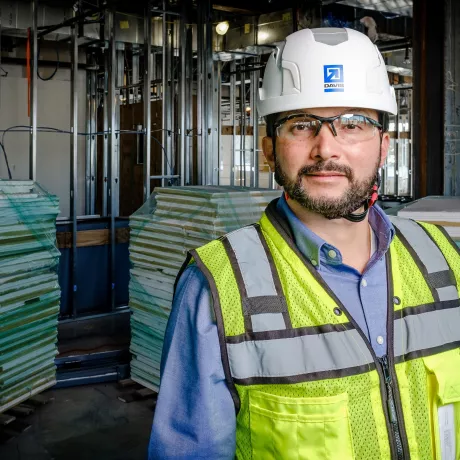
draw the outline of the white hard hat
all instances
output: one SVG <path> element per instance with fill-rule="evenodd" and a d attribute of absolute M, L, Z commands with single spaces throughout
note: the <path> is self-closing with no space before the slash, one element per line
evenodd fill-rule
<path fill-rule="evenodd" d="M 351 107 L 372 109 L 393 114 L 398 113 L 394 89 L 389 83 L 388 76 L 384 60 L 378 49 L 367 36 L 355 30 L 343 28 L 319 28 L 317 29 L 303 29 L 292 34 L 271 54 L 266 67 L 262 87 L 259 91 L 258 108 L 260 116 L 300 109 L 328 107 Z"/>

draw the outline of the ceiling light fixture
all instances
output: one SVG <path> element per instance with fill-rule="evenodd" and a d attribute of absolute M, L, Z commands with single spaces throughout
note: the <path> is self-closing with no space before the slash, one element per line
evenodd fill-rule
<path fill-rule="evenodd" d="M 217 24 L 216 29 L 217 34 L 221 35 L 225 35 L 227 32 L 229 28 L 229 23 L 228 21 L 224 21 Z"/>

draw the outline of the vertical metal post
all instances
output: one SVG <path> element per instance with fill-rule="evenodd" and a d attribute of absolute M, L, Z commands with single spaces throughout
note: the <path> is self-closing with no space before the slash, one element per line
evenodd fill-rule
<path fill-rule="evenodd" d="M 205 82 L 203 81 L 204 77 L 203 66 L 204 32 L 203 16 L 202 12 L 203 8 L 202 2 L 198 2 L 197 5 L 197 80 L 197 132 L 199 136 L 197 143 L 197 184 L 201 185 L 206 183 L 204 168 L 204 141 L 206 134 L 205 126 L 203 124 L 203 95 Z"/>
<path fill-rule="evenodd" d="M 166 131 L 167 119 L 167 88 L 168 84 L 167 79 L 167 44 L 168 40 L 167 37 L 168 33 L 167 24 L 167 18 L 166 13 L 163 13 L 162 28 L 162 137 L 161 135 L 163 148 L 161 154 L 161 175 L 166 175 L 166 166 L 165 157 L 167 154 L 165 148 L 167 151 L 166 141 L 168 136 Z M 163 11 L 166 11 L 167 2 L 163 0 Z M 164 188 L 165 185 L 165 180 L 162 178 L 161 183 Z"/>
<path fill-rule="evenodd" d="M 240 65 L 240 110 L 241 114 L 240 127 L 240 175 L 241 178 L 240 183 L 241 186 L 246 186 L 246 155 L 245 134 L 246 128 L 245 124 L 246 118 L 245 106 L 246 94 L 245 73 L 244 69 L 245 65 L 245 59 L 242 59 Z"/>
<path fill-rule="evenodd" d="M 184 186 L 186 182 L 186 163 L 185 159 L 186 155 L 186 105 L 187 105 L 186 98 L 186 76 L 187 54 L 187 27 L 184 7 L 180 20 L 179 37 L 180 35 L 180 49 L 179 53 L 180 57 L 180 82 L 179 84 L 180 88 L 179 107 L 178 113 L 180 117 L 179 127 L 180 135 L 179 149 L 180 153 L 179 169 L 180 181 L 180 185 Z"/>
<path fill-rule="evenodd" d="M 174 43 L 176 43 L 175 31 L 176 27 L 173 21 L 170 22 L 170 45 L 168 49 L 168 56 L 170 64 L 168 70 L 170 75 L 169 82 L 169 101 L 168 105 L 169 113 L 168 127 L 169 133 L 168 139 L 169 143 L 167 141 L 168 147 L 168 157 L 171 168 L 171 172 L 168 174 L 176 174 L 176 162 L 174 153 L 175 153 L 177 149 L 174 122 L 176 109 L 175 111 L 176 92 L 179 90 L 176 87 L 177 76 L 176 67 L 174 60 Z"/>
<path fill-rule="evenodd" d="M 91 71 L 87 69 L 86 74 L 86 137 L 85 160 L 85 215 L 91 214 L 90 210 L 91 194 L 91 135 L 89 134 L 91 131 L 92 105 L 92 91 L 91 86 L 92 82 L 91 75 Z M 91 65 L 92 55 L 89 51 L 87 54 L 87 62 Z"/>
<path fill-rule="evenodd" d="M 413 139 L 413 126 L 412 103 L 412 99 L 413 91 L 411 88 L 408 92 L 408 109 L 409 119 L 408 117 L 410 135 L 408 143 L 408 193 L 410 197 L 413 197 L 413 157 L 412 159 L 413 151 L 412 145 Z"/>
<path fill-rule="evenodd" d="M 395 140 L 395 152 L 394 175 L 394 192 L 395 196 L 399 196 L 399 165 L 400 143 L 400 132 L 399 125 L 400 117 L 399 113 L 400 101 L 400 91 L 396 91 L 397 105 L 398 109 L 398 113 L 395 117 L 395 131 L 396 135 Z"/>
<path fill-rule="evenodd" d="M 32 0 L 31 4 L 32 12 L 32 28 L 31 32 L 32 50 L 31 75 L 30 100 L 30 123 L 31 127 L 29 149 L 29 179 L 35 181 L 37 178 L 37 100 L 37 88 L 38 78 L 37 74 L 38 62 L 38 41 L 37 37 L 38 17 L 38 0 Z"/>
<path fill-rule="evenodd" d="M 116 67 L 114 68 L 115 76 L 115 122 L 114 126 L 115 138 L 115 145 L 113 157 L 114 159 L 114 169 L 113 173 L 114 181 L 114 187 L 112 188 L 114 195 L 114 199 L 113 212 L 115 217 L 119 216 L 120 191 L 119 184 L 120 163 L 121 141 L 121 135 L 120 131 L 121 121 L 121 109 L 123 93 L 127 90 L 117 88 L 117 86 L 124 86 L 125 82 L 125 68 L 124 61 L 125 51 L 124 44 L 119 44 L 122 48 L 117 48 L 117 43 L 114 39 L 114 44 L 116 51 Z M 115 12 L 114 14 L 114 22 L 115 20 Z"/>
<path fill-rule="evenodd" d="M 218 185 L 218 174 L 219 168 L 218 157 L 219 159 L 217 130 L 218 124 L 218 119 L 217 115 L 221 108 L 214 105 L 217 100 L 217 87 L 216 66 L 213 60 L 213 13 L 211 0 L 206 0 L 204 4 L 205 46 L 204 53 L 206 82 L 205 105 L 206 141 L 205 151 L 207 168 L 207 183 L 213 185 Z"/>
<path fill-rule="evenodd" d="M 219 183 L 220 168 L 221 158 L 221 153 L 222 121 L 222 83 L 221 79 L 222 69 L 222 64 L 219 60 L 215 65 L 217 66 L 216 78 L 215 79 L 215 84 L 217 92 L 217 97 L 214 97 L 214 104 L 213 113 L 214 115 L 213 128 L 215 132 L 217 125 L 217 136 L 215 136 L 215 140 L 213 150 L 216 150 L 215 154 L 216 162 L 213 166 L 214 178 L 213 184 L 218 185 Z"/>
<path fill-rule="evenodd" d="M 258 144 L 259 136 L 259 120 L 256 101 L 259 87 L 259 70 L 254 70 L 251 75 L 251 117 L 253 129 L 252 163 L 251 167 L 253 168 L 251 172 L 251 186 L 257 188 L 259 187 L 259 142 Z M 259 58 L 255 58 L 253 61 L 254 67 L 258 67 L 260 62 Z"/>
<path fill-rule="evenodd" d="M 109 155 L 109 112 L 108 84 L 109 84 L 108 74 L 109 70 L 109 49 L 104 49 L 104 56 L 103 101 L 103 152 L 102 193 L 102 216 L 108 216 L 109 212 L 109 207 L 108 203 L 109 199 L 108 193 L 109 185 L 109 175 L 108 171 Z"/>
<path fill-rule="evenodd" d="M 213 185 L 218 185 L 219 175 L 219 161 L 218 140 L 217 129 L 219 124 L 217 115 L 220 111 L 220 107 L 216 107 L 218 87 L 220 80 L 217 76 L 217 67 L 221 66 L 220 62 L 214 63 L 213 56 L 213 14 L 212 1 L 208 0 L 206 3 L 206 59 L 208 82 L 207 116 L 208 128 L 207 154 L 209 158 L 209 182 Z"/>
<path fill-rule="evenodd" d="M 86 88 L 87 94 L 86 117 L 86 134 L 85 171 L 85 215 L 95 215 L 96 192 L 97 160 L 97 139 L 96 132 L 97 124 L 96 120 L 97 116 L 97 103 L 96 72 L 92 69 L 86 70 Z M 87 53 L 87 61 L 91 67 L 94 65 L 94 58 L 92 53 Z"/>
<path fill-rule="evenodd" d="M 232 127 L 232 144 L 230 164 L 230 185 L 233 186 L 235 185 L 235 177 L 236 155 L 236 62 L 234 59 L 230 64 L 230 118 L 233 124 Z"/>
<path fill-rule="evenodd" d="M 116 108 L 117 104 L 116 95 L 116 78 L 117 62 L 115 33 L 114 18 L 115 12 L 112 6 L 107 12 L 108 20 L 109 38 L 110 36 L 109 45 L 108 88 L 108 104 L 109 126 L 109 195 L 110 235 L 111 250 L 110 265 L 110 294 L 112 311 L 116 307 L 115 289 L 116 273 L 115 269 L 116 247 L 115 221 L 116 209 L 116 190 L 118 187 L 117 167 L 116 148 L 117 140 L 116 131 Z"/>
<path fill-rule="evenodd" d="M 269 189 L 274 189 L 275 182 L 274 179 L 274 171 L 273 173 L 270 169 L 269 176 Z"/>
<path fill-rule="evenodd" d="M 185 169 L 186 175 L 185 184 L 188 185 L 192 183 L 193 173 L 193 137 L 197 132 L 192 130 L 193 94 L 192 86 L 193 80 L 193 54 L 192 49 L 193 31 L 191 26 L 187 26 L 186 49 L 186 65 L 184 71 L 186 75 L 186 97 L 184 110 L 185 114 L 185 125 L 190 137 L 186 137 L 185 163 L 186 161 Z"/>
<path fill-rule="evenodd" d="M 97 193 L 96 189 L 97 167 L 97 117 L 97 74 L 96 70 L 91 70 L 91 125 L 90 129 L 91 135 L 90 143 L 91 147 L 90 168 L 90 214 L 92 215 L 96 214 L 96 197 Z"/>
<path fill-rule="evenodd" d="M 460 97 L 458 89 L 458 81 L 460 77 L 460 63 L 458 59 L 458 52 L 460 49 L 460 29 L 459 25 L 460 17 L 460 6 L 457 1 L 451 0 L 446 0 L 444 3 L 445 10 L 444 21 L 444 70 L 442 74 L 444 78 L 444 111 L 443 116 L 444 120 L 444 167 L 443 174 L 444 178 L 443 191 L 446 196 L 460 196 L 460 114 L 458 110 L 460 103 Z"/>
<path fill-rule="evenodd" d="M 173 74 L 172 70 L 173 64 L 173 26 L 168 22 L 168 17 L 164 14 L 164 30 L 165 34 L 163 38 L 164 40 L 164 51 L 163 62 L 165 66 L 163 70 L 164 86 L 163 103 L 162 101 L 164 113 L 163 128 L 164 140 L 163 144 L 166 154 L 166 166 L 162 174 L 170 175 L 174 174 L 173 170 L 172 147 L 173 147 L 172 136 L 173 127 L 172 123 L 173 117 L 174 93 L 173 88 Z M 168 8 L 169 4 L 168 2 L 164 2 L 165 8 Z M 163 186 L 167 184 L 163 179 Z"/>
<path fill-rule="evenodd" d="M 138 84 L 140 80 L 139 77 L 139 64 L 140 60 L 139 55 L 139 46 L 133 43 L 132 50 L 132 84 L 134 85 Z M 133 89 L 133 103 L 137 103 L 139 94 L 139 88 L 135 86 Z M 129 97 L 129 90 L 128 92 L 128 99 Z"/>
<path fill-rule="evenodd" d="M 144 18 L 144 92 L 143 96 L 144 112 L 144 164 L 143 168 L 144 178 L 144 202 L 148 199 L 151 193 L 150 187 L 151 183 L 150 178 L 151 174 L 151 92 L 152 69 L 150 62 L 152 57 L 151 53 L 152 31 L 152 15 L 150 2 L 148 2 Z"/>
<path fill-rule="evenodd" d="M 72 244 L 71 267 L 72 298 L 72 318 L 77 317 L 77 304 L 76 299 L 78 287 L 77 270 L 77 204 L 78 196 L 77 187 L 78 183 L 77 179 L 78 169 L 78 45 L 77 26 L 73 25 L 71 29 L 71 99 L 70 103 L 71 113 L 71 124 L 70 129 L 71 133 L 70 152 L 70 212 L 72 224 Z"/>

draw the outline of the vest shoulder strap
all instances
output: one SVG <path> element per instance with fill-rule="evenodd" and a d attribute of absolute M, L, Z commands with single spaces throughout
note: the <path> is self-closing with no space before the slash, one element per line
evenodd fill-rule
<path fill-rule="evenodd" d="M 458 292 L 455 277 L 442 252 L 426 229 L 413 220 L 405 218 L 391 216 L 390 219 L 396 230 L 397 236 L 408 250 L 424 275 L 427 282 L 430 285 L 435 301 L 449 301 L 458 299 Z"/>
<path fill-rule="evenodd" d="M 246 332 L 264 332 L 292 328 L 286 301 L 274 262 L 260 228 L 257 223 L 240 229 L 226 235 L 222 241 L 232 264 L 235 275 L 238 281 L 243 307 L 243 313 L 245 318 Z"/>

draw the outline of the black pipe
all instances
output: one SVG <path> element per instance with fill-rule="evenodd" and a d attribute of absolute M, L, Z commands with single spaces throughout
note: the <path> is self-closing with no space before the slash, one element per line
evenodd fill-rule
<path fill-rule="evenodd" d="M 42 31 L 37 34 L 38 38 L 40 38 L 64 27 L 67 27 L 79 22 L 92 15 L 103 12 L 106 8 L 105 3 L 103 7 L 95 8 L 87 10 L 80 15 L 69 19 L 62 22 L 62 23 L 51 26 L 45 26 L 39 27 Z"/>
<path fill-rule="evenodd" d="M 9 64 L 27 66 L 27 58 L 6 57 L 2 57 L 2 64 Z M 50 60 L 39 60 L 37 64 L 41 67 L 56 67 L 56 61 Z M 71 62 L 65 62 L 59 61 L 59 68 L 66 68 L 71 69 Z M 87 70 L 87 67 L 93 67 L 86 64 L 78 64 L 78 68 L 81 70 Z"/>

